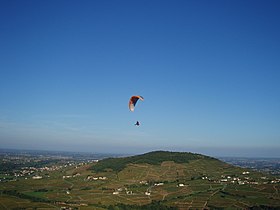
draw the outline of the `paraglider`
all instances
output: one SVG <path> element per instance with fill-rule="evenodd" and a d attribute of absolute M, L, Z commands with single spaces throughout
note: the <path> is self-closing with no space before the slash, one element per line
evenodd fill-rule
<path fill-rule="evenodd" d="M 135 108 L 136 104 L 139 99 L 142 101 L 145 99 L 141 96 L 132 96 L 129 101 L 129 110 L 133 112 Z"/>
<path fill-rule="evenodd" d="M 132 96 L 129 101 L 129 110 L 132 112 L 134 112 L 135 107 L 138 100 L 140 99 L 142 101 L 145 99 L 141 96 L 137 95 L 138 96 Z M 133 125 L 138 126 L 140 126 L 140 122 L 138 121 Z"/>

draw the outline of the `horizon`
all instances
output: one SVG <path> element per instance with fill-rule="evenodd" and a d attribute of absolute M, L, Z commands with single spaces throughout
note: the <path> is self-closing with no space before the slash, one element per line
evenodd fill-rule
<path fill-rule="evenodd" d="M 180 0 L 173 2 L 164 0 L 142 1 L 88 1 L 60 0 L 38 1 L 2 0 L 0 10 L 0 145 L 7 148 L 79 151 L 106 151 L 110 153 L 142 153 L 146 151 L 167 149 L 174 150 L 184 150 L 212 155 L 279 157 L 280 145 L 280 44 L 279 39 L 280 1 L 271 1 L 267 2 L 250 0 L 224 1 L 218 0 L 210 1 Z M 133 95 L 142 95 L 145 101 L 138 101 L 133 113 L 128 108 L 128 100 Z M 140 121 L 140 126 L 134 126 L 136 121 Z"/>
<path fill-rule="evenodd" d="M 143 152 L 126 153 L 122 152 L 117 152 L 115 153 L 103 151 L 80 151 L 60 150 L 54 150 L 36 149 L 32 149 L 12 148 L 1 148 L 0 146 L 0 151 L 8 151 L 29 152 L 41 152 L 60 153 L 71 153 L 86 154 L 107 155 L 120 155 L 131 156 L 144 154 L 157 151 L 176 152 L 184 152 L 188 153 L 199 154 L 216 158 L 234 158 L 263 159 L 280 159 L 280 157 L 277 152 L 276 155 L 263 155 L 259 156 L 257 155 L 253 155 L 256 153 L 251 153 L 247 154 L 241 153 L 238 156 L 237 154 L 231 155 L 221 155 L 213 153 L 209 153 L 199 152 L 199 150 L 194 151 L 188 150 L 177 150 L 159 149 L 155 149 L 147 150 Z"/>

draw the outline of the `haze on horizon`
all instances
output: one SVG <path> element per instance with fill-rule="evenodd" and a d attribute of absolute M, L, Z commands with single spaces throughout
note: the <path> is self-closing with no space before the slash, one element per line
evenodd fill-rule
<path fill-rule="evenodd" d="M 158 1 L 77 1 L 71 0 L 53 1 L 40 1 L 0 0 L 0 147 L 5 148 L 118 153 L 134 154 L 157 150 L 182 151 L 195 152 L 215 156 L 239 156 L 280 157 L 280 26 L 280 1 L 224 1 L 220 0 L 208 1 Z M 128 101 L 131 95 L 142 95 L 146 100 L 137 104 L 137 108 L 133 114 L 128 109 Z M 133 125 L 138 120 L 142 123 L 138 128 Z"/>

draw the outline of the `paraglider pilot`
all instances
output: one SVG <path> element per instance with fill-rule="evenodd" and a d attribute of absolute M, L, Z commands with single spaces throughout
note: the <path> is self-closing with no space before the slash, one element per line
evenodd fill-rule
<path fill-rule="evenodd" d="M 133 96 L 130 98 L 128 106 L 129 106 L 129 110 L 132 112 L 134 111 L 136 104 L 139 99 L 142 101 L 145 99 L 141 96 L 137 95 L 135 96 Z M 140 122 L 138 121 L 133 125 L 138 126 L 140 126 Z"/>

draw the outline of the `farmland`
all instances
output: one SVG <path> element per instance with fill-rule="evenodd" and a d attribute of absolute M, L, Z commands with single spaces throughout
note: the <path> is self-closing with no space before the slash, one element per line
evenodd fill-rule
<path fill-rule="evenodd" d="M 77 161 L 66 159 L 39 167 L 41 170 L 32 166 L 32 174 L 26 165 L 18 174 L 23 170 L 29 171 L 23 175 L 12 178 L 11 174 L 6 174 L 10 179 L 1 181 L 0 192 L 0 209 L 30 209 L 34 208 L 41 209 L 69 208 L 76 209 L 114 209 L 123 206 L 133 209 L 154 205 L 160 209 L 191 209 L 224 208 L 237 209 L 260 208 L 280 208 L 280 198 L 279 194 L 280 188 L 279 177 L 233 166 L 213 158 L 197 154 L 187 153 L 153 152 L 142 155 L 124 158 L 104 158 L 99 161 L 93 160 Z"/>

